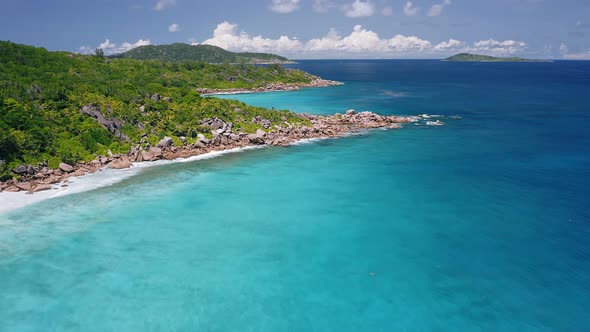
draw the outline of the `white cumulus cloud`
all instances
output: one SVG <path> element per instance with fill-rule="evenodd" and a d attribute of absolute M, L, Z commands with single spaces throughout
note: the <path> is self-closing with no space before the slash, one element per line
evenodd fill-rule
<path fill-rule="evenodd" d="M 117 45 L 113 43 L 108 39 L 105 40 L 105 41 L 98 46 L 98 48 L 105 50 L 115 48 L 116 46 Z"/>
<path fill-rule="evenodd" d="M 154 6 L 153 8 L 154 10 L 159 11 L 172 7 L 176 5 L 176 0 L 159 0 Z"/>
<path fill-rule="evenodd" d="M 436 43 L 414 36 L 407 36 L 399 34 L 389 37 L 383 37 L 373 31 L 364 28 L 360 25 L 356 25 L 348 35 L 340 35 L 333 27 L 324 37 L 312 38 L 306 42 L 286 36 L 281 36 L 275 39 L 261 36 L 251 36 L 245 32 L 240 32 L 237 25 L 227 22 L 222 22 L 216 27 L 211 38 L 202 42 L 202 44 L 214 45 L 233 51 L 261 52 L 276 53 L 284 55 L 305 58 L 315 57 L 319 58 L 370 57 L 379 57 L 390 58 L 406 56 L 436 57 L 461 52 L 469 52 L 496 55 L 508 55 L 523 51 L 527 47 L 525 42 L 510 40 L 498 41 L 493 39 L 478 41 L 473 43 L 452 39 Z"/>
<path fill-rule="evenodd" d="M 78 49 L 78 52 L 85 54 L 93 53 L 96 48 L 102 49 L 106 55 L 110 55 L 115 54 L 122 53 L 137 47 L 142 46 L 151 45 L 151 41 L 148 39 L 139 39 L 136 43 L 124 42 L 121 44 L 112 43 L 110 39 L 104 39 L 106 40 L 95 48 L 88 46 L 83 46 Z"/>
<path fill-rule="evenodd" d="M 442 3 L 436 4 L 432 6 L 428 12 L 428 16 L 440 16 L 445 6 L 447 6 L 451 4 L 451 0 L 444 0 Z"/>
<path fill-rule="evenodd" d="M 525 42 L 519 41 L 510 40 L 498 41 L 493 39 L 489 39 L 476 42 L 471 46 L 464 51 L 481 52 L 488 54 L 497 55 L 510 55 L 516 53 L 521 52 L 525 49 L 527 45 Z"/>
<path fill-rule="evenodd" d="M 259 35 L 252 37 L 244 32 L 237 32 L 238 25 L 227 22 L 225 22 L 219 24 L 213 33 L 213 37 L 202 42 L 202 44 L 208 44 L 235 51 L 252 52 L 287 53 L 292 53 L 298 51 L 302 45 L 300 41 L 292 39 L 287 36 L 282 36 L 276 39 L 265 38 Z"/>
<path fill-rule="evenodd" d="M 270 7 L 273 12 L 284 14 L 289 13 L 291 13 L 299 9 L 299 4 L 300 0 L 272 0 L 271 7 Z"/>
<path fill-rule="evenodd" d="M 356 0 L 352 3 L 344 6 L 345 15 L 351 18 L 355 18 L 372 16 L 375 11 L 375 6 L 370 0 L 364 1 Z"/>
<path fill-rule="evenodd" d="M 453 50 L 460 49 L 466 46 L 466 43 L 458 40 L 452 39 L 447 40 L 449 41 L 444 41 L 434 46 L 434 49 L 439 50 Z"/>
<path fill-rule="evenodd" d="M 324 37 L 312 39 L 304 43 L 296 39 L 292 39 L 286 36 L 282 36 L 277 39 L 271 39 L 260 36 L 252 37 L 244 32 L 238 32 L 237 25 L 227 22 L 223 22 L 214 30 L 213 37 L 202 43 L 212 45 L 235 51 L 269 52 L 296 55 L 331 55 L 344 56 L 348 54 L 359 54 L 363 55 L 386 54 L 392 55 L 428 49 L 433 45 L 429 42 L 414 36 L 397 35 L 391 38 L 382 38 L 375 32 L 365 29 L 360 25 L 356 25 L 351 33 L 347 36 L 340 36 L 335 29 L 331 29 Z"/>
<path fill-rule="evenodd" d="M 181 28 L 179 24 L 173 23 L 175 24 L 171 24 L 168 28 L 168 31 L 171 32 L 177 32 L 181 30 Z"/>
<path fill-rule="evenodd" d="M 404 6 L 403 10 L 405 15 L 408 16 L 414 16 L 418 14 L 419 8 L 414 6 L 413 2 L 412 1 L 408 1 Z"/>

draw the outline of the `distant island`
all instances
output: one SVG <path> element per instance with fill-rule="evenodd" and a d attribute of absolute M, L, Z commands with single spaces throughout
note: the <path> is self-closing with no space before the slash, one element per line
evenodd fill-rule
<path fill-rule="evenodd" d="M 237 64 L 241 63 L 250 64 L 284 64 L 293 62 L 284 57 L 273 54 L 263 53 L 237 53 L 228 51 L 216 46 L 208 45 L 190 45 L 182 43 L 175 43 L 168 45 L 153 45 L 141 46 L 122 53 L 111 56 L 111 58 L 126 58 L 138 60 L 154 60 L 170 62 L 195 61 L 210 63 L 233 63 Z"/>
<path fill-rule="evenodd" d="M 442 61 L 467 62 L 553 62 L 550 60 L 527 59 L 518 57 L 496 57 L 492 56 L 475 54 L 467 53 L 460 53 L 447 58 Z"/>

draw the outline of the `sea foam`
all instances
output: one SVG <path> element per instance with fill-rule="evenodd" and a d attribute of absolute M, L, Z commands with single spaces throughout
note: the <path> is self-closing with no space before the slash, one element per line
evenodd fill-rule
<path fill-rule="evenodd" d="M 4 213 L 16 209 L 45 200 L 63 196 L 73 194 L 94 190 L 99 188 L 111 186 L 140 173 L 142 169 L 151 167 L 176 163 L 182 163 L 215 158 L 227 154 L 262 148 L 263 146 L 250 146 L 248 147 L 237 148 L 220 151 L 214 151 L 199 155 L 186 158 L 180 158 L 173 160 L 162 160 L 151 162 L 141 162 L 133 163 L 131 168 L 123 169 L 113 169 L 109 168 L 82 176 L 78 177 L 73 177 L 62 183 L 53 185 L 51 190 L 34 193 L 20 192 L 16 193 L 4 192 L 0 193 L 0 213 Z"/>

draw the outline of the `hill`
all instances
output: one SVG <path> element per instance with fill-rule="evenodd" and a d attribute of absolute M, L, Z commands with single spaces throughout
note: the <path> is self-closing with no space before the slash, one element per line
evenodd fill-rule
<path fill-rule="evenodd" d="M 288 111 L 276 111 L 247 105 L 241 102 L 201 96 L 196 90 L 200 88 L 226 89 L 231 88 L 255 88 L 275 83 L 309 83 L 318 77 L 296 70 L 288 70 L 276 64 L 262 67 L 245 65 L 216 65 L 193 61 L 177 62 L 141 61 L 129 59 L 109 59 L 94 55 L 82 55 L 64 52 L 50 52 L 46 49 L 0 41 L 0 181 L 12 177 L 11 170 L 18 165 L 45 162 L 54 169 L 60 162 L 73 163 L 92 160 L 96 155 L 104 155 L 110 150 L 114 153 L 127 153 L 132 146 L 154 144 L 167 135 L 179 143 L 183 136 L 190 143 L 195 143 L 199 133 L 211 137 L 211 129 L 204 125 L 209 118 L 233 123 L 235 129 L 250 134 L 264 127 L 250 120 L 258 116 L 269 120 L 270 124 L 301 123 L 307 121 Z"/>
<path fill-rule="evenodd" d="M 245 64 L 277 63 L 281 64 L 290 62 L 287 58 L 272 54 L 262 53 L 236 53 L 228 51 L 216 46 L 206 45 L 191 45 L 179 43 L 168 45 L 155 45 L 141 46 L 120 54 L 112 56 L 114 58 L 127 58 L 139 60 L 182 61 L 190 60 L 211 63 L 247 63 Z"/>
<path fill-rule="evenodd" d="M 538 60 L 528 59 L 516 57 L 497 57 L 484 55 L 465 53 L 461 53 L 444 59 L 444 61 L 471 62 L 546 62 L 546 60 Z"/>

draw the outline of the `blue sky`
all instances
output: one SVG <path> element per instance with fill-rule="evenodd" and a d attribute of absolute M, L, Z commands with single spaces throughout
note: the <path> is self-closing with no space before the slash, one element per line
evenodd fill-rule
<path fill-rule="evenodd" d="M 145 44 L 166 44 L 175 42 L 212 44 L 236 51 L 256 51 L 276 53 L 294 58 L 438 58 L 463 51 L 497 55 L 512 55 L 542 58 L 590 59 L 590 0 L 290 0 L 217 1 L 197 0 L 50 0 L 0 0 L 0 39 L 46 47 L 51 50 L 88 52 L 100 46 L 108 53 L 114 53 Z"/>

